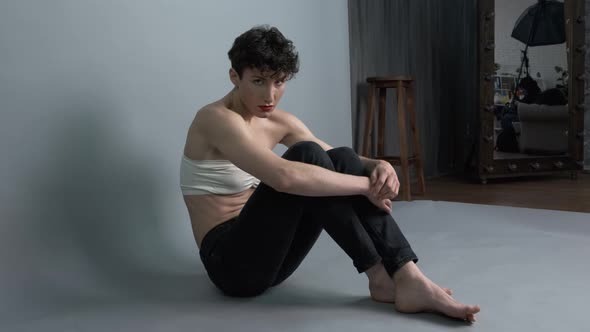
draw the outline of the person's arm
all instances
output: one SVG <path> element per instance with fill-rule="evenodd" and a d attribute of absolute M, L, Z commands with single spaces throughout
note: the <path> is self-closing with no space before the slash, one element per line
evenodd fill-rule
<path fill-rule="evenodd" d="M 385 199 L 392 199 L 397 196 L 399 189 L 399 183 L 396 172 L 390 163 L 382 160 L 372 159 L 361 156 L 359 157 L 366 173 L 370 180 L 370 187 L 369 192 L 366 196 L 379 205 Z M 281 142 L 286 145 L 290 146 L 300 141 L 312 141 L 317 143 L 327 151 L 333 148 L 331 146 L 315 136 L 304 123 L 291 114 L 285 112 L 281 115 L 285 125 L 289 130 Z"/>
<path fill-rule="evenodd" d="M 282 143 L 289 147 L 290 146 L 300 141 L 312 141 L 318 143 L 326 151 L 333 149 L 330 145 L 315 136 L 304 123 L 292 114 L 285 112 L 283 115 L 287 126 L 289 130 L 288 134 L 283 138 Z M 381 161 L 364 157 L 359 155 L 366 174 L 370 174 Z"/>
<path fill-rule="evenodd" d="M 306 125 L 294 115 L 281 110 L 276 110 L 281 112 L 281 123 L 285 126 L 286 130 L 286 134 L 282 139 L 280 143 L 284 144 L 285 146 L 289 147 L 299 142 L 304 141 L 310 141 L 314 142 L 318 144 L 326 151 L 330 150 L 334 148 L 322 140 L 316 137 Z"/>
<path fill-rule="evenodd" d="M 200 130 L 206 137 L 208 142 L 216 148 L 228 159 L 237 166 L 278 191 L 305 196 L 332 196 L 367 195 L 370 189 L 369 178 L 360 176 L 349 175 L 331 171 L 321 167 L 300 162 L 290 161 L 277 156 L 273 151 L 263 146 L 253 138 L 244 121 L 238 114 L 224 109 L 204 109 L 199 112 L 197 124 Z"/>

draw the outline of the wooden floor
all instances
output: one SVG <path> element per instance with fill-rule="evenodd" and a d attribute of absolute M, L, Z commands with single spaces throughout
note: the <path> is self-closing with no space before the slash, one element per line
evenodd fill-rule
<path fill-rule="evenodd" d="M 450 176 L 427 180 L 426 185 L 426 195 L 420 196 L 415 195 L 411 198 L 418 200 L 434 200 L 495 205 L 582 212 L 590 213 L 590 174 L 579 172 L 577 179 L 573 180 L 567 175 L 558 175 L 538 177 L 525 177 L 509 179 L 491 179 L 484 185 L 477 181 L 454 176 Z"/>

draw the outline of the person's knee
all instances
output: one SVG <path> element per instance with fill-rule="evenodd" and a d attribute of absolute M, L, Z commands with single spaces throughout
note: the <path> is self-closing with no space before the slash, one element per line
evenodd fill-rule
<path fill-rule="evenodd" d="M 356 175 L 364 175 L 364 168 L 362 163 L 358 155 L 352 148 L 348 147 L 337 147 L 339 148 L 334 148 L 328 151 L 327 152 L 337 171 L 349 174 Z"/>
<path fill-rule="evenodd" d="M 353 158 L 358 158 L 357 154 L 356 153 L 352 148 L 344 146 L 335 148 L 332 149 L 327 151 L 328 155 L 334 160 L 343 159 L 343 160 L 347 160 Z"/>
<path fill-rule="evenodd" d="M 301 141 L 293 145 L 287 150 L 283 156 L 283 158 L 293 161 L 297 161 L 316 165 L 331 169 L 333 168 L 331 161 L 325 150 L 317 143 L 312 141 Z"/>
<path fill-rule="evenodd" d="M 312 141 L 301 141 L 294 144 L 290 147 L 289 148 L 287 152 L 291 152 L 294 154 L 309 154 L 320 153 L 324 152 L 323 148 L 317 143 Z"/>
<path fill-rule="evenodd" d="M 253 276 L 243 276 L 236 280 L 227 280 L 220 284 L 216 284 L 223 294 L 230 297 L 240 297 L 244 298 L 249 297 L 255 297 L 263 293 L 270 288 L 272 283 L 270 279 L 266 278 L 262 278 Z"/>

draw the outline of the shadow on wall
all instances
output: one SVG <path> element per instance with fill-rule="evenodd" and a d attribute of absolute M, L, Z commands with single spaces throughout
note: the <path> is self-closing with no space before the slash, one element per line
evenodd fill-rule
<path fill-rule="evenodd" d="M 30 172 L 30 186 L 35 187 L 36 197 L 31 198 L 32 216 L 29 221 L 28 237 L 23 246 L 35 256 L 26 258 L 30 271 L 35 276 L 21 281 L 24 285 L 18 300 L 39 306 L 37 315 L 48 314 L 56 310 L 56 304 L 67 307 L 62 310 L 81 310 L 85 304 L 116 301 L 167 302 L 191 302 L 203 293 L 212 291 L 195 247 L 194 261 L 179 258 L 171 242 L 164 235 L 171 222 L 187 222 L 164 220 L 159 202 L 161 196 L 154 180 L 157 174 L 148 157 L 132 147 L 129 133 L 120 122 L 121 114 L 97 101 L 74 104 L 51 114 L 62 114 L 56 136 L 45 138 L 54 141 L 52 151 L 46 151 L 47 161 L 33 166 Z"/>

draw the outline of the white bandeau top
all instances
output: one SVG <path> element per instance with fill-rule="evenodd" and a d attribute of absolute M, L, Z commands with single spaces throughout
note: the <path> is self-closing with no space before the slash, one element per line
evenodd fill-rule
<path fill-rule="evenodd" d="M 251 188 L 256 188 L 261 181 L 236 166 L 228 160 L 192 160 L 183 155 L 180 168 L 180 185 L 183 195 L 199 195 L 214 194 L 225 195 L 238 193 Z"/>

